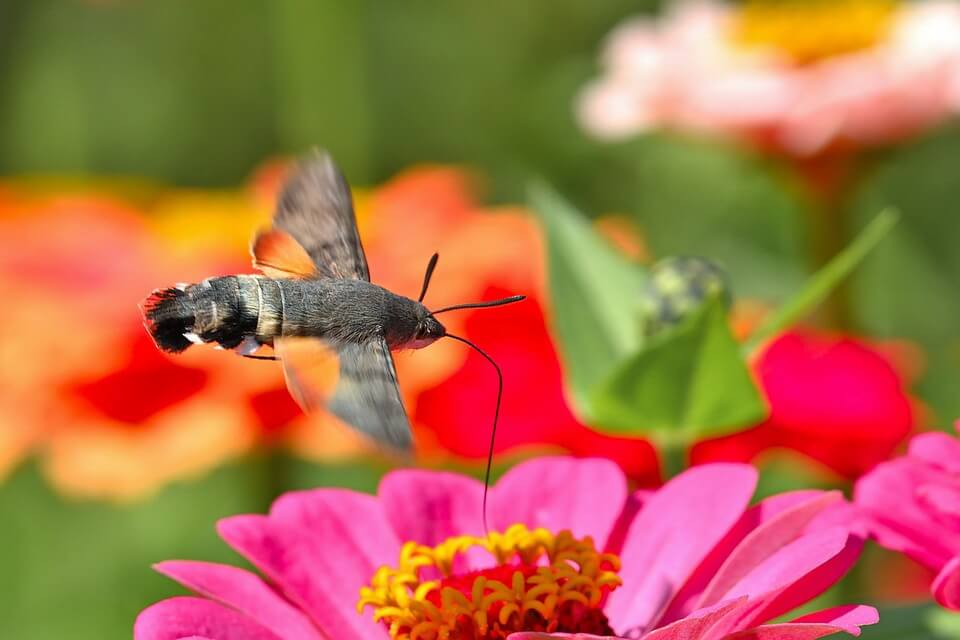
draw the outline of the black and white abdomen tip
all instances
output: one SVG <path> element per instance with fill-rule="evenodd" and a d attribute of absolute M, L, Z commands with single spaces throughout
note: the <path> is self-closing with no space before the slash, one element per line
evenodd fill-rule
<path fill-rule="evenodd" d="M 195 306 L 184 287 L 178 286 L 173 288 L 159 289 L 152 292 L 140 305 L 144 325 L 157 347 L 164 351 L 174 353 L 182 352 L 195 342 L 200 340 L 193 332 Z"/>

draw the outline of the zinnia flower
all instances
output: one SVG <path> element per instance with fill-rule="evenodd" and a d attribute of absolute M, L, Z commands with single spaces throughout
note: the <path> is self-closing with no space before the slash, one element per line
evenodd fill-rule
<path fill-rule="evenodd" d="M 598 137 L 619 138 L 662 127 L 730 135 L 794 156 L 811 156 L 836 147 L 858 148 L 893 143 L 927 129 L 960 110 L 960 5 L 942 0 L 899 2 L 892 0 L 826 0 L 777 2 L 751 0 L 734 7 L 712 1 L 674 2 L 661 20 L 638 18 L 625 22 L 611 34 L 604 53 L 604 75 L 585 90 L 579 109 L 583 125 Z"/>
<path fill-rule="evenodd" d="M 865 518 L 867 529 L 880 545 L 906 555 L 938 573 L 931 586 L 936 601 L 944 607 L 960 611 L 960 440 L 945 433 L 931 432 L 912 438 L 907 455 L 880 465 L 856 483 L 854 502 Z"/>
<path fill-rule="evenodd" d="M 854 479 L 888 458 L 914 428 L 917 416 L 903 378 L 889 357 L 876 348 L 853 338 L 794 331 L 778 337 L 765 348 L 753 368 L 770 407 L 770 414 L 763 423 L 747 430 L 699 443 L 692 449 L 691 458 L 694 463 L 717 461 L 754 461 L 766 452 L 778 449 L 797 451 L 845 478 Z"/>
<path fill-rule="evenodd" d="M 857 635 L 860 626 L 877 621 L 876 610 L 862 606 L 837 607 L 778 624 L 767 624 L 822 593 L 852 566 L 862 543 L 846 529 L 819 517 L 843 500 L 837 492 L 804 491 L 778 495 L 749 507 L 757 476 L 751 467 L 733 464 L 705 465 L 682 473 L 659 490 L 628 495 L 624 476 L 610 460 L 546 458 L 523 463 L 505 474 L 490 493 L 490 533 L 483 533 L 480 483 L 452 473 L 397 471 L 385 476 L 376 497 L 345 490 L 324 489 L 286 494 L 276 501 L 268 515 L 240 515 L 221 520 L 217 530 L 226 541 L 264 573 L 265 579 L 237 567 L 190 561 L 161 562 L 156 568 L 198 594 L 161 601 L 142 612 L 135 623 L 135 640 L 231 639 L 456 639 L 542 638 L 557 632 L 662 640 L 744 638 L 810 639 L 841 631 Z"/>
<path fill-rule="evenodd" d="M 300 413 L 287 396 L 280 371 L 212 350 L 198 350 L 179 359 L 158 353 L 143 330 L 136 303 L 159 284 L 249 268 L 245 238 L 221 230 L 239 226 L 245 234 L 268 216 L 241 193 L 221 194 L 167 190 L 136 198 L 99 189 L 32 190 L 14 182 L 0 201 L 0 228 L 6 245 L 0 261 L 0 293 L 16 302 L 0 320 L 0 379 L 4 390 L 0 397 L 0 474 L 11 469 L 29 453 L 40 452 L 42 469 L 56 487 L 72 495 L 127 500 L 145 496 L 173 479 L 198 474 L 275 437 L 275 424 L 287 424 Z M 183 244 L 204 243 L 188 250 Z"/>

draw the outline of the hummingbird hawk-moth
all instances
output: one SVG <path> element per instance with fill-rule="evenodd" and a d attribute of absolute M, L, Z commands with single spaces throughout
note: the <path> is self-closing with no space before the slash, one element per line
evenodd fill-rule
<path fill-rule="evenodd" d="M 449 334 L 435 315 L 455 309 L 497 306 L 523 300 L 520 296 L 430 310 L 422 303 L 438 257 L 435 253 L 428 264 L 419 298 L 415 301 L 371 283 L 365 255 L 358 233 L 350 190 L 345 178 L 327 153 L 317 152 L 300 163 L 280 193 L 271 229 L 255 234 L 251 246 L 254 266 L 261 274 L 212 277 L 201 282 L 156 290 L 141 304 L 145 327 L 159 349 L 177 354 L 195 343 L 213 343 L 247 357 L 280 360 L 290 394 L 307 413 L 321 406 L 378 443 L 407 453 L 413 446 L 411 429 L 400 395 L 391 350 L 422 348 L 445 336 L 468 344 L 495 366 L 499 377 L 497 414 L 502 390 L 502 375 L 493 360 L 469 340 Z M 322 359 L 332 349 L 339 359 L 339 376 L 331 396 L 310 379 L 310 352 Z M 272 347 L 274 355 L 258 355 L 259 350 Z"/>

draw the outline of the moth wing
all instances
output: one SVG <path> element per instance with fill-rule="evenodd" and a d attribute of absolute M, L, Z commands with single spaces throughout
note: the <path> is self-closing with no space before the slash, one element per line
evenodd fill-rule
<path fill-rule="evenodd" d="M 281 191 L 273 221 L 274 230 L 287 234 L 303 251 L 297 253 L 297 262 L 302 262 L 303 253 L 308 256 L 314 267 L 309 277 L 369 280 L 369 271 L 357 228 L 349 185 L 329 154 L 322 151 L 318 151 L 299 163 L 294 173 Z M 298 274 L 302 269 L 302 264 L 295 269 L 288 269 L 285 263 L 267 265 Z M 264 253 L 263 264 L 276 262 Z M 255 267 L 262 257 L 255 252 Z M 288 251 L 287 256 L 294 255 Z"/>
<path fill-rule="evenodd" d="M 388 345 L 384 339 L 379 338 L 360 344 L 348 344 L 339 350 L 340 366 L 340 376 L 329 408 L 334 414 L 371 437 L 377 442 L 399 451 L 410 452 L 413 443 L 410 424 L 400 395 L 395 367 Z"/>
<path fill-rule="evenodd" d="M 250 249 L 253 259 L 253 266 L 271 278 L 307 278 L 316 277 L 317 271 L 312 259 L 303 247 L 288 233 L 280 229 L 273 228 L 257 233 L 252 240 Z"/>
<path fill-rule="evenodd" d="M 319 338 L 298 337 L 274 338 L 273 343 L 275 354 L 281 362 L 287 386 L 291 395 L 304 412 L 312 413 L 327 407 L 333 395 L 339 375 L 339 367 L 337 353 L 326 341 Z"/>
<path fill-rule="evenodd" d="M 277 339 L 277 351 L 281 359 L 288 387 L 293 397 L 307 413 L 324 407 L 343 421 L 379 444 L 398 451 L 409 452 L 413 446 L 411 428 L 401 399 L 393 360 L 385 339 L 376 339 L 360 344 L 350 343 L 340 347 L 333 359 L 333 351 L 321 340 L 312 338 Z M 338 360 L 339 368 L 332 364 Z"/>

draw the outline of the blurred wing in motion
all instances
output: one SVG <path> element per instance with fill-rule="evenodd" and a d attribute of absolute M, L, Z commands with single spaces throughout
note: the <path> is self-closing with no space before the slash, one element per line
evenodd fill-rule
<path fill-rule="evenodd" d="M 274 348 L 276 355 L 281 362 L 288 389 L 297 403 L 307 414 L 326 408 L 332 398 L 339 374 L 338 358 L 335 350 L 325 341 L 318 338 L 298 337 L 274 338 Z"/>
<path fill-rule="evenodd" d="M 273 221 L 274 228 L 255 237 L 253 244 L 254 266 L 271 276 L 278 272 L 284 276 L 369 280 L 369 272 L 357 229 L 349 186 L 329 154 L 319 151 L 298 164 L 297 168 L 282 190 Z M 312 269 L 306 274 L 304 262 L 308 258 L 312 263 Z"/>
<path fill-rule="evenodd" d="M 274 228 L 258 233 L 253 239 L 251 246 L 251 253 L 253 257 L 253 266 L 271 278 L 307 278 L 318 277 L 316 267 L 304 248 L 289 234 L 282 230 Z"/>
<path fill-rule="evenodd" d="M 345 422 L 380 444 L 407 453 L 412 447 L 411 428 L 400 396 L 394 364 L 386 340 L 378 339 L 359 344 L 347 344 L 341 347 L 334 358 L 332 350 L 321 340 L 313 338 L 286 338 L 277 340 L 277 351 L 282 362 L 288 388 L 299 405 L 308 413 L 325 408 Z M 332 365 L 339 358 L 339 373 Z"/>

